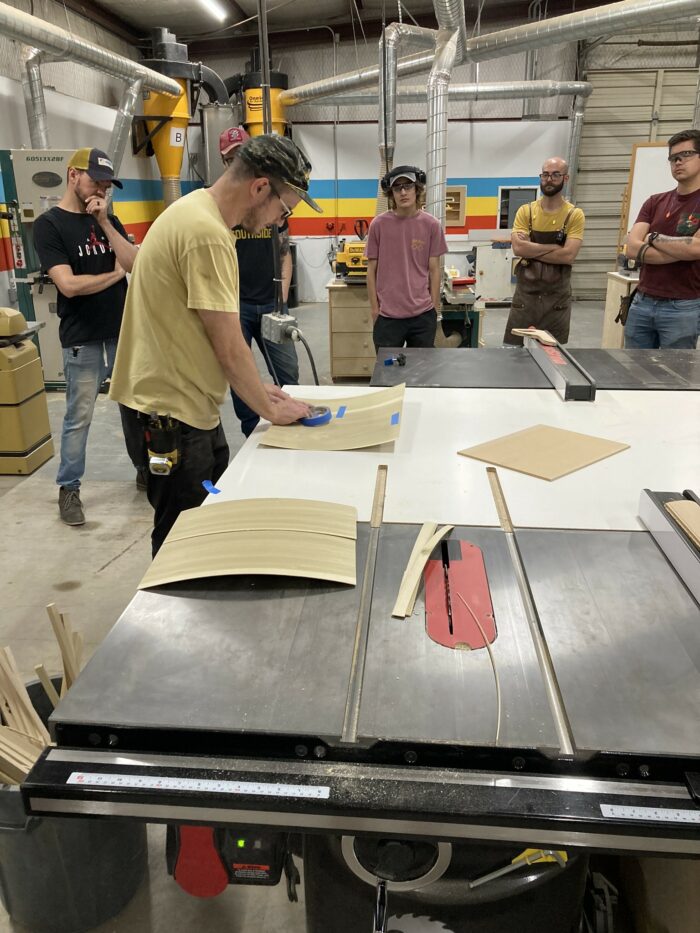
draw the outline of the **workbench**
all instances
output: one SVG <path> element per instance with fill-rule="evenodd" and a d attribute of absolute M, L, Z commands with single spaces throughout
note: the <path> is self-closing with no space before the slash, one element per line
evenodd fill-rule
<path fill-rule="evenodd" d="M 279 495 L 342 502 L 358 508 L 358 585 L 353 588 L 305 580 L 264 577 L 225 578 L 175 585 L 137 594 L 51 719 L 58 747 L 47 751 L 22 790 L 31 813 L 58 815 L 94 814 L 152 821 L 250 825 L 315 832 L 388 835 L 700 855 L 700 779 L 700 609 L 637 517 L 641 489 L 683 490 L 697 481 L 700 458 L 700 395 L 693 391 L 599 391 L 594 403 L 566 403 L 550 389 L 408 389 L 397 443 L 363 451 L 316 453 L 263 448 L 265 425 L 256 428 L 204 507 L 226 499 Z M 498 743 L 493 675 L 486 652 L 445 650 L 426 637 L 422 596 L 407 621 L 391 618 L 391 609 L 419 524 L 428 520 L 456 524 L 453 535 L 474 542 L 484 554 L 498 632 L 493 649 L 503 688 L 503 720 Z M 552 483 L 500 469 L 525 574 L 561 698 L 553 703 L 521 596 L 522 586 L 486 480 L 485 464 L 456 455 L 457 450 L 540 422 L 630 443 L 630 449 Z M 388 464 L 387 490 L 373 573 L 355 735 L 343 742 L 355 657 L 374 482 L 378 464 Z M 298 396 L 332 400 L 370 389 L 295 387 Z M 568 731 L 574 754 L 563 750 L 562 728 Z"/>

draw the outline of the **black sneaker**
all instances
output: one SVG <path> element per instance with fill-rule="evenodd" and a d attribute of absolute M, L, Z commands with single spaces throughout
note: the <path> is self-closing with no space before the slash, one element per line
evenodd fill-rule
<path fill-rule="evenodd" d="M 138 467 L 136 471 L 136 486 L 137 490 L 142 491 L 147 491 L 147 475 L 148 471 L 146 467 Z"/>
<path fill-rule="evenodd" d="M 85 517 L 78 490 L 64 487 L 60 487 L 59 492 L 59 505 L 60 517 L 63 522 L 72 526 L 85 524 Z"/>

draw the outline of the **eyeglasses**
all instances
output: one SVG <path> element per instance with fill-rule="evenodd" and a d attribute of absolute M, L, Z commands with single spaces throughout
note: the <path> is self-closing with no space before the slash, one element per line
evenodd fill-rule
<path fill-rule="evenodd" d="M 673 154 L 668 157 L 668 162 L 672 164 L 682 163 L 699 154 L 696 150 L 686 150 Z"/>
<path fill-rule="evenodd" d="M 541 180 L 545 180 L 549 178 L 555 181 L 561 180 L 564 176 L 564 174 L 560 172 L 553 172 L 551 173 L 547 172 L 543 172 L 538 175 Z"/>
<path fill-rule="evenodd" d="M 271 189 L 273 193 L 277 198 L 282 206 L 283 210 L 281 217 L 282 220 L 285 220 L 292 215 L 293 209 L 289 208 L 286 204 L 277 190 L 270 180 L 268 179 L 269 184 Z"/>
<path fill-rule="evenodd" d="M 415 182 L 408 182 L 406 183 L 401 183 L 392 185 L 391 190 L 394 192 L 411 191 L 415 189 Z"/>

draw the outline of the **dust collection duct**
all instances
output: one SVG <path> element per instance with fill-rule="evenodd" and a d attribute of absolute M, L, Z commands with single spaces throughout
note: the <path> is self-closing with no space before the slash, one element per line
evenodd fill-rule
<path fill-rule="evenodd" d="M 187 137 L 187 128 L 191 117 L 190 108 L 190 90 L 192 83 L 202 87 L 212 103 L 229 106 L 229 94 L 223 81 L 215 71 L 201 64 L 189 61 L 187 45 L 178 42 L 174 34 L 165 28 L 156 28 L 151 31 L 153 58 L 143 62 L 150 68 L 174 79 L 183 92 L 176 100 L 158 93 L 150 92 L 144 96 L 144 113 L 148 132 L 153 134 L 150 141 L 160 170 L 163 184 L 163 198 L 166 207 L 181 196 L 180 176 Z"/>
<path fill-rule="evenodd" d="M 151 143 L 161 176 L 163 189 L 163 201 L 167 207 L 181 196 L 181 184 L 180 179 L 188 125 L 190 118 L 188 84 L 184 79 L 176 79 L 183 91 L 179 98 L 168 97 L 154 92 L 145 92 L 143 104 L 144 116 L 158 118 L 154 120 L 146 120 L 146 128 L 151 135 Z M 161 120 L 168 120 L 165 124 L 161 125 Z"/>

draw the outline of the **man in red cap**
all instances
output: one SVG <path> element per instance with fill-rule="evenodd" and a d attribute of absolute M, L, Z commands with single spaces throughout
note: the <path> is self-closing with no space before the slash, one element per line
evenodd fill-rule
<path fill-rule="evenodd" d="M 274 246 L 271 227 L 267 227 L 256 233 L 249 232 L 239 225 L 233 229 L 236 240 L 236 249 L 239 267 L 240 295 L 240 325 L 246 341 L 250 347 L 254 340 L 265 359 L 270 375 L 282 385 L 298 385 L 299 371 L 295 345 L 290 341 L 279 345 L 262 340 L 262 315 L 275 311 Z M 279 228 L 283 306 L 282 310 L 285 314 L 292 274 L 292 261 L 289 240 L 288 225 L 286 221 Z M 230 165 L 235 149 L 251 137 L 241 126 L 228 128 L 220 136 L 220 152 L 225 166 Z M 249 436 L 259 422 L 259 416 L 231 389 L 234 408 L 245 436 Z"/>

